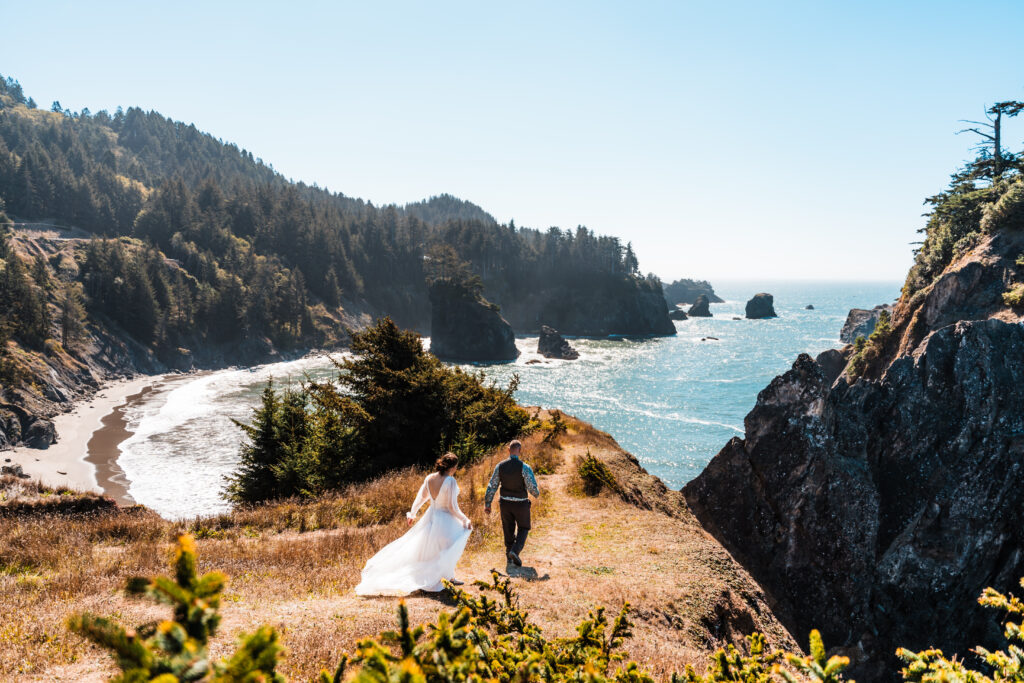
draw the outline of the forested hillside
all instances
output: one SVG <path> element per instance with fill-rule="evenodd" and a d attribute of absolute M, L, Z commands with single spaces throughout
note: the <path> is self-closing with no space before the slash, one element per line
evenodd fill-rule
<path fill-rule="evenodd" d="M 329 344 L 342 339 L 341 321 L 362 313 L 391 315 L 399 324 L 426 331 L 429 319 L 426 279 L 430 248 L 447 243 L 483 278 L 486 293 L 501 305 L 553 289 L 618 291 L 619 295 L 660 295 L 660 282 L 641 277 L 633 250 L 613 237 L 600 237 L 585 229 L 540 231 L 499 224 L 478 206 L 444 195 L 403 207 L 381 206 L 286 179 L 248 151 L 154 112 L 133 108 L 113 112 L 66 111 L 56 101 L 48 111 L 38 108 L 10 78 L 0 81 L 0 198 L 13 222 L 42 221 L 85 229 L 98 238 L 83 249 L 80 278 L 89 312 L 112 318 L 140 342 L 159 351 L 212 343 L 232 344 L 263 337 L 281 349 Z M 535 328 L 545 312 L 528 306 L 512 323 Z M 611 329 L 607 332 L 664 333 L 666 329 Z M 131 242 L 104 240 L 100 238 L 131 238 Z M 541 307 L 549 298 L 534 298 Z"/>

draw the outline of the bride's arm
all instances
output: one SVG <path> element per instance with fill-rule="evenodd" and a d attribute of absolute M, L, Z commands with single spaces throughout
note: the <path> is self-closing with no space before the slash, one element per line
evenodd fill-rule
<path fill-rule="evenodd" d="M 443 491 L 444 507 L 455 517 L 460 521 L 465 528 L 471 528 L 471 521 L 461 510 L 458 504 L 457 493 L 458 489 L 455 481 L 453 478 L 448 485 L 443 487 Z"/>
<path fill-rule="evenodd" d="M 415 519 L 419 511 L 422 507 L 429 499 L 429 492 L 426 478 L 419 490 L 415 500 L 410 511 L 406 513 L 407 518 L 411 521 Z"/>

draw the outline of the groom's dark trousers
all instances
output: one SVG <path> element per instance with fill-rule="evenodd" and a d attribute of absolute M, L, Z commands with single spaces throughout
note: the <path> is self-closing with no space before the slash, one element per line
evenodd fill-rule
<path fill-rule="evenodd" d="M 531 525 L 531 504 L 529 500 L 521 501 L 513 501 L 499 500 L 499 507 L 506 552 L 513 551 L 517 555 L 521 553 L 525 544 Z"/>

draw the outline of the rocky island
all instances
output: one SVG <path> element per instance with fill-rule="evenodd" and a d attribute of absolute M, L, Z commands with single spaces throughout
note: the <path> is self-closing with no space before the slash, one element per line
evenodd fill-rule
<path fill-rule="evenodd" d="M 500 314 L 497 306 L 484 300 L 477 289 L 449 279 L 442 279 L 431 283 L 430 298 L 432 308 L 431 327 L 431 353 L 442 359 L 462 361 L 511 361 L 519 356 L 512 328 Z"/>
<path fill-rule="evenodd" d="M 709 306 L 709 298 L 704 294 L 700 294 L 687 312 L 688 317 L 712 317 Z"/>
<path fill-rule="evenodd" d="M 579 358 L 579 353 L 555 330 L 545 325 L 541 327 L 541 333 L 538 340 L 538 352 L 547 358 L 551 358 L 567 360 L 575 360 Z"/>
<path fill-rule="evenodd" d="M 757 293 L 745 304 L 745 317 L 749 319 L 760 319 L 777 317 L 776 313 L 773 306 L 773 295 L 766 293 Z"/>

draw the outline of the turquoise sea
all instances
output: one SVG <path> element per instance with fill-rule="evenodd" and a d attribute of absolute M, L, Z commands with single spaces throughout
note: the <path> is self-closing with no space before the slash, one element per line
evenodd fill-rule
<path fill-rule="evenodd" d="M 650 471 L 677 489 L 693 478 L 731 437 L 743 434 L 743 418 L 755 403 L 757 394 L 773 377 L 787 370 L 800 352 L 814 354 L 839 345 L 838 335 L 849 309 L 891 302 L 898 296 L 901 282 L 714 282 L 725 303 L 711 305 L 714 317 L 678 321 L 676 337 L 644 339 L 572 339 L 581 356 L 577 361 L 549 361 L 536 354 L 537 337 L 518 338 L 521 355 L 515 363 L 479 366 L 491 379 L 504 384 L 515 372 L 520 376 L 519 403 L 560 409 L 608 431 Z M 236 464 L 241 435 L 230 418 L 247 420 L 268 377 L 296 381 L 304 375 L 325 376 L 332 372 L 325 358 L 307 358 L 298 361 L 210 373 L 171 384 L 129 408 L 126 414 L 133 435 L 123 443 L 119 462 L 130 483 L 131 496 L 170 518 L 214 513 L 228 508 L 220 496 L 223 476 Z M 759 290 L 773 293 L 778 319 L 744 320 L 744 302 Z"/>

